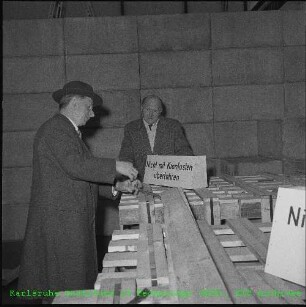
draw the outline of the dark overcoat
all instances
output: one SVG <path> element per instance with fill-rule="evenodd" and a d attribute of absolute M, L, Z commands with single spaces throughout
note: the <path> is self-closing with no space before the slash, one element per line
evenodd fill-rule
<path fill-rule="evenodd" d="M 116 172 L 115 159 L 94 158 L 86 145 L 79 137 L 72 123 L 64 115 L 57 114 L 40 127 L 35 137 L 33 149 L 33 173 L 30 205 L 22 255 L 18 289 L 28 289 L 60 291 L 64 290 L 93 289 L 98 272 L 95 231 L 95 212 L 98 195 L 98 183 L 105 183 L 112 184 L 115 178 Z"/>
<path fill-rule="evenodd" d="M 181 125 L 179 121 L 173 119 L 161 117 L 159 120 L 157 127 L 153 152 L 151 149 L 147 132 L 142 119 L 135 120 L 127 124 L 124 129 L 124 135 L 119 156 L 119 160 L 131 162 L 138 171 L 139 180 L 143 180 L 147 155 L 181 155 L 192 156 L 193 152 L 188 141 L 185 136 Z"/>

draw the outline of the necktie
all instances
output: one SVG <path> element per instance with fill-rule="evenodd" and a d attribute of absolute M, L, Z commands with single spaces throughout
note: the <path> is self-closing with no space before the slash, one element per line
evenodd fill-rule
<path fill-rule="evenodd" d="M 80 138 L 82 139 L 82 134 L 80 130 L 78 128 L 77 132 Z"/>
<path fill-rule="evenodd" d="M 151 132 L 152 125 L 154 124 L 149 124 L 148 126 Z"/>

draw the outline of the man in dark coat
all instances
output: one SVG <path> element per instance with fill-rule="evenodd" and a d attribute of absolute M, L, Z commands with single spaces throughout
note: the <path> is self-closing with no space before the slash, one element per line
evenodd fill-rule
<path fill-rule="evenodd" d="M 109 184 L 108 191 L 104 196 L 112 197 L 112 187 L 117 172 L 130 178 L 126 181 L 115 184 L 117 190 L 132 192 L 135 190 L 134 181 L 137 175 L 137 171 L 130 163 L 107 159 L 94 157 L 80 137 L 78 127 L 84 125 L 94 114 L 92 109 L 94 104 L 98 104 L 103 101 L 93 90 L 91 86 L 79 81 L 73 81 L 68 83 L 61 89 L 53 93 L 53 97 L 59 104 L 59 113 L 55 115 L 40 127 L 35 137 L 33 151 L 33 173 L 31 199 L 22 256 L 18 290 L 58 291 L 82 289 L 93 289 L 98 272 L 95 231 L 95 212 L 98 195 L 98 183 Z"/>
<path fill-rule="evenodd" d="M 139 179 L 143 181 L 145 170 L 145 166 L 147 155 L 179 155 L 192 156 L 193 152 L 183 132 L 181 124 L 176 120 L 162 117 L 163 105 L 161 99 L 155 95 L 149 95 L 142 100 L 141 107 L 142 118 L 131 122 L 126 125 L 124 129 L 124 138 L 122 142 L 119 156 L 119 160 L 132 162 L 139 173 Z"/>

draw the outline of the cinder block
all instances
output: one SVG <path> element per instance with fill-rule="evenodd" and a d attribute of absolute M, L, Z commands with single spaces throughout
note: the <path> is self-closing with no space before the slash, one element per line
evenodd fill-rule
<path fill-rule="evenodd" d="M 22 56 L 31 56 L 54 55 L 63 55 L 64 53 L 63 26 L 62 19 L 38 19 L 34 20 L 12 20 L 3 22 L 3 57 Z"/>
<path fill-rule="evenodd" d="M 185 132 L 187 138 L 195 155 L 205 155 L 208 157 L 213 157 L 215 156 L 214 145 L 213 128 L 213 124 L 208 123 L 206 124 L 184 124 Z"/>
<path fill-rule="evenodd" d="M 24 168 L 2 168 L 2 205 L 11 204 L 22 204 L 30 202 L 31 186 L 32 180 L 32 167 L 26 167 Z"/>
<path fill-rule="evenodd" d="M 140 59 L 141 88 L 154 88 L 177 87 L 202 86 L 209 86 L 211 83 L 211 76 L 210 51 L 181 51 L 179 52 L 167 52 L 145 53 L 141 54 Z"/>
<path fill-rule="evenodd" d="M 96 91 L 100 90 L 127 89 L 139 89 L 140 85 L 139 76 L 139 71 L 138 58 L 137 54 L 104 54 L 106 55 L 78 56 L 67 56 L 67 80 L 80 80 L 91 84 Z"/>
<path fill-rule="evenodd" d="M 264 49 L 237 49 L 217 50 L 213 52 L 212 59 L 213 65 L 213 81 L 214 85 L 251 84 L 279 83 L 283 82 L 283 55 L 280 48 L 266 48 Z"/>
<path fill-rule="evenodd" d="M 21 204 L 15 205 L 9 204 L 11 205 L 2 205 L 2 240 L 21 240 L 24 238 L 27 221 L 28 211 L 29 204 Z"/>
<path fill-rule="evenodd" d="M 244 158 L 240 157 L 238 158 L 232 158 L 221 160 L 222 168 L 222 172 L 229 175 L 234 176 L 239 176 L 254 175 L 261 174 L 265 172 L 273 173 L 275 174 L 279 174 L 283 173 L 282 168 L 282 161 L 268 158 L 258 157 L 248 157 Z"/>
<path fill-rule="evenodd" d="M 285 83 L 285 116 L 288 118 L 298 118 L 300 117 L 305 118 L 305 82 L 301 82 L 297 83 Z"/>
<path fill-rule="evenodd" d="M 212 30 L 212 48 L 236 48 L 270 46 L 282 46 L 281 12 L 277 11 L 256 12 L 241 12 L 229 14 L 225 13 L 211 14 Z"/>
<path fill-rule="evenodd" d="M 19 58 L 3 58 L 3 93 L 31 93 L 52 92 L 62 87 L 65 79 L 64 74 L 64 57 L 60 56 L 54 56 L 50 57 L 41 57 Z"/>
<path fill-rule="evenodd" d="M 94 1 L 92 2 L 91 2 L 94 12 L 95 16 L 121 16 L 121 3 L 118 1 Z"/>
<path fill-rule="evenodd" d="M 83 129 L 83 139 L 88 145 L 90 149 L 94 156 L 104 158 L 117 158 L 121 147 L 121 143 L 123 139 L 124 129 L 122 128 L 109 128 L 105 129 Z"/>
<path fill-rule="evenodd" d="M 25 19 L 25 15 L 27 19 L 43 19 L 48 18 L 48 16 L 50 9 L 50 4 L 52 4 L 48 1 L 3 1 L 2 5 L 3 11 L 3 18 L 6 19 Z"/>
<path fill-rule="evenodd" d="M 257 156 L 258 152 L 257 129 L 257 123 L 254 121 L 246 121 L 244 122 L 224 122 L 215 124 L 215 134 L 216 152 L 216 156 L 221 158 L 224 157 L 234 157 L 253 156 Z"/>
<path fill-rule="evenodd" d="M 65 37 L 66 49 L 68 54 L 91 54 L 137 52 L 138 48 L 137 41 L 137 28 L 136 17 L 125 17 L 127 16 L 115 18 L 111 17 L 98 18 L 100 17 L 91 18 L 93 17 L 85 18 L 70 18 L 65 21 Z"/>
<path fill-rule="evenodd" d="M 151 94 L 155 94 L 161 98 L 165 106 L 166 116 L 178 120 L 182 123 L 194 123 L 209 122 L 213 120 L 212 99 L 212 91 L 210 87 L 200 87 L 196 88 L 175 88 L 163 89 L 141 90 L 141 99 Z"/>
<path fill-rule="evenodd" d="M 284 114 L 284 102 L 283 85 L 252 85 L 250 86 L 241 86 L 219 87 L 215 87 L 213 96 L 214 102 L 215 121 L 247 120 L 264 119 L 282 119 Z"/>
<path fill-rule="evenodd" d="M 34 130 L 38 129 L 44 122 L 55 114 L 58 109 L 58 105 L 52 98 L 51 93 L 45 93 L 41 94 L 22 94 L 4 95 L 3 100 L 2 109 L 3 107 L 3 131 L 11 131 Z"/>
<path fill-rule="evenodd" d="M 34 137 L 36 132 L 34 131 L 25 131 L 21 132 L 7 132 L 3 133 L 3 149 L 2 153 L 3 153 L 2 159 L 3 167 L 23 167 L 32 166 L 33 146 Z"/>
<path fill-rule="evenodd" d="M 283 32 L 284 44 L 287 45 L 305 45 L 305 32 L 306 20 L 305 11 L 293 11 L 287 10 L 289 11 L 284 11 L 282 12 L 283 16 Z"/>
<path fill-rule="evenodd" d="M 147 51 L 180 50 L 194 50 L 209 49 L 210 45 L 210 14 L 185 14 L 183 15 L 170 15 L 146 16 L 138 17 L 139 50 L 142 52 Z"/>
<path fill-rule="evenodd" d="M 140 97 L 139 90 L 130 90 L 128 91 L 103 91 L 98 93 L 102 97 L 103 101 L 103 106 L 94 110 L 95 113 L 95 117 L 90 119 L 86 125 L 88 127 L 124 127 L 127 123 L 140 117 Z"/>
<path fill-rule="evenodd" d="M 258 121 L 258 152 L 260 156 L 270 157 L 277 158 L 282 158 L 282 121 L 278 120 L 274 121 Z"/>
<path fill-rule="evenodd" d="M 301 159 L 305 159 L 305 118 L 303 119 L 289 119 L 284 121 L 283 126 L 283 156 L 287 158 Z"/>
<path fill-rule="evenodd" d="M 304 81 L 306 80 L 305 75 L 305 46 L 302 46 L 298 47 L 285 47 L 284 50 L 284 57 L 285 77 L 285 81 L 294 82 L 300 81 Z"/>
<path fill-rule="evenodd" d="M 223 3 L 220 1 L 187 1 L 188 13 L 210 13 L 223 12 Z"/>
<path fill-rule="evenodd" d="M 184 6 L 183 1 L 128 1 L 124 2 L 124 11 L 125 15 L 151 15 L 172 14 L 179 14 L 184 13 Z"/>

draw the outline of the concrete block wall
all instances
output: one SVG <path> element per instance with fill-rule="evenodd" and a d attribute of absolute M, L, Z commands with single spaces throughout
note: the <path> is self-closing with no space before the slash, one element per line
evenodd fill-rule
<path fill-rule="evenodd" d="M 139 104 L 141 98 L 150 93 L 157 93 L 163 99 L 167 109 L 167 115 L 181 121 L 195 154 L 205 154 L 209 158 L 264 156 L 305 159 L 305 13 L 301 11 L 271 11 L 263 12 L 221 13 L 83 18 L 16 20 L 4 21 L 3 26 L 3 184 L 2 209 L 4 221 L 2 231 L 4 239 L 19 239 L 23 237 L 30 194 L 32 163 L 32 150 L 33 138 L 39 126 L 57 110 L 57 104 L 52 101 L 51 93 L 62 87 L 65 82 L 76 79 L 90 83 L 104 100 L 104 113 L 91 120 L 83 130 L 86 142 L 96 156 L 113 157 L 118 156 L 123 133 L 123 128 L 126 123 L 140 116 Z M 109 214 L 115 222 L 115 214 Z"/>

